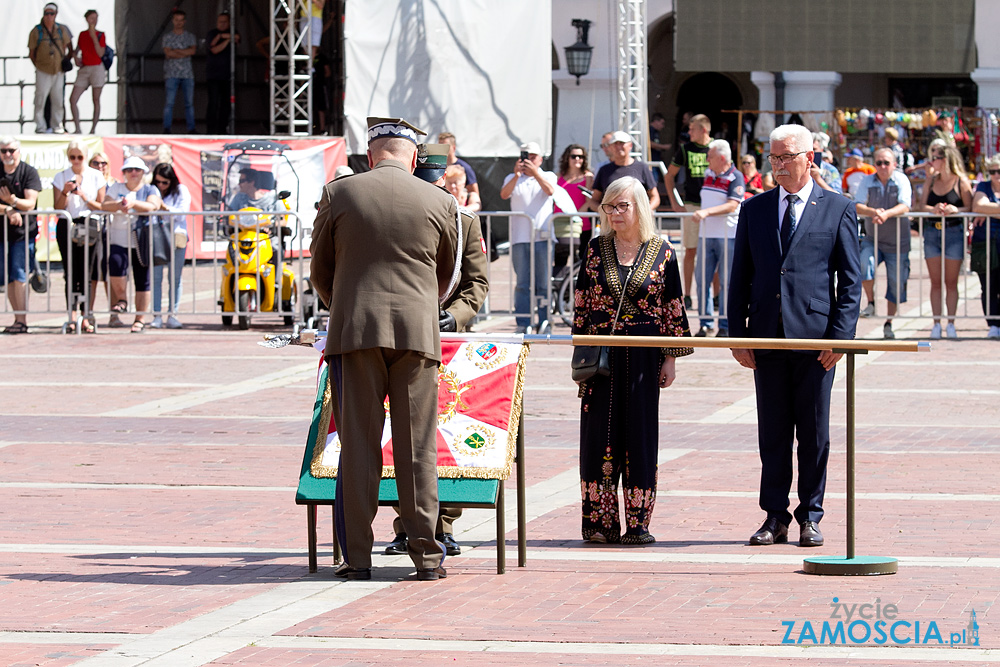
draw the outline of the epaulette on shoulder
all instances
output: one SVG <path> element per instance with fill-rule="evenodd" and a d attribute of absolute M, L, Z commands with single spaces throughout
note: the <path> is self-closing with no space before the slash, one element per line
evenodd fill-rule
<path fill-rule="evenodd" d="M 458 209 L 461 214 L 467 218 L 472 219 L 476 217 L 476 213 L 470 209 L 459 205 Z"/>

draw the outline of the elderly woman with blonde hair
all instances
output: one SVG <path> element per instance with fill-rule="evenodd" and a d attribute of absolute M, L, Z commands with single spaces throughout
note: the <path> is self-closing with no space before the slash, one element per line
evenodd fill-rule
<path fill-rule="evenodd" d="M 647 545 L 656 541 L 648 530 L 656 493 L 658 438 L 658 402 L 660 390 L 668 387 L 675 381 L 675 358 L 694 352 L 690 347 L 608 347 L 607 376 L 599 372 L 586 379 L 578 378 L 582 400 L 581 431 L 582 538 L 588 541 Z M 590 241 L 576 285 L 573 333 L 594 335 L 690 337 L 676 255 L 672 246 L 656 235 L 648 196 L 641 182 L 630 176 L 611 182 L 602 198 L 601 227 L 607 233 Z M 618 482 L 623 484 L 625 517 L 619 519 Z"/>

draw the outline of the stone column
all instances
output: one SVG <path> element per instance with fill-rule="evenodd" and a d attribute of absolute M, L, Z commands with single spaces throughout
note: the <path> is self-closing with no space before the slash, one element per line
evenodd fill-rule
<path fill-rule="evenodd" d="M 987 108 L 1000 108 L 1000 68 L 990 67 L 979 67 L 969 75 L 977 85 L 978 89 L 978 105 Z"/>
<path fill-rule="evenodd" d="M 775 110 L 775 94 L 774 73 L 762 71 L 752 71 L 751 76 L 751 81 L 759 89 L 759 110 Z M 754 131 L 755 139 L 766 139 L 775 126 L 774 115 L 770 113 L 761 113 L 758 118 Z"/>

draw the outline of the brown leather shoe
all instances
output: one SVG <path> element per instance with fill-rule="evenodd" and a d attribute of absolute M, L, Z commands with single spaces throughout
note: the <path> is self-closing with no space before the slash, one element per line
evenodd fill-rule
<path fill-rule="evenodd" d="M 775 518 L 769 517 L 763 524 L 760 529 L 751 536 L 749 540 L 749 545 L 769 545 L 787 542 L 788 527 L 780 522 Z"/>
<path fill-rule="evenodd" d="M 417 569 L 416 576 L 416 580 L 421 581 L 433 581 L 447 577 L 447 571 L 442 567 L 441 566 L 431 569 Z"/>
<path fill-rule="evenodd" d="M 807 521 L 800 524 L 800 531 L 799 546 L 804 547 L 817 547 L 824 545 L 824 538 L 816 522 L 811 521 Z"/>
<path fill-rule="evenodd" d="M 353 568 L 345 562 L 336 568 L 333 574 L 337 577 L 345 578 L 348 580 L 371 580 L 371 568 Z"/>

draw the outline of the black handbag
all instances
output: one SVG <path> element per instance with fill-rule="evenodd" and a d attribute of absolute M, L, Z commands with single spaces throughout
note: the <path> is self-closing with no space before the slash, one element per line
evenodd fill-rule
<path fill-rule="evenodd" d="M 61 68 L 63 72 L 70 72 L 73 68 L 73 60 L 72 56 L 65 56 L 62 60 L 61 64 Z"/>
<path fill-rule="evenodd" d="M 581 384 L 597 375 L 604 376 L 610 376 L 610 348 L 606 346 L 575 346 L 571 362 L 572 380 Z M 634 270 L 641 262 L 646 247 L 644 243 L 622 286 L 622 293 L 611 329 L 611 335 L 613 335 L 625 296 L 625 292 L 629 283 Z"/>
<path fill-rule="evenodd" d="M 574 350 L 571 363 L 572 379 L 576 382 L 583 382 L 590 379 L 596 375 L 610 376 L 609 346 L 576 346 Z"/>
<path fill-rule="evenodd" d="M 152 266 L 161 266 L 168 265 L 173 247 L 173 238 L 167 227 L 167 223 L 155 218 L 135 230 L 135 241 L 140 265 L 144 267 L 150 266 L 150 245 L 152 242 Z"/>

